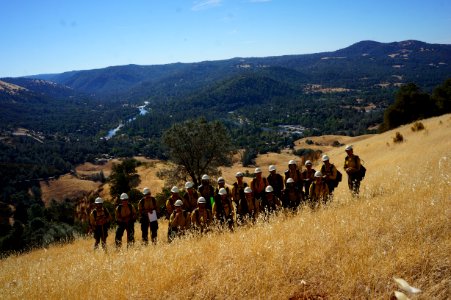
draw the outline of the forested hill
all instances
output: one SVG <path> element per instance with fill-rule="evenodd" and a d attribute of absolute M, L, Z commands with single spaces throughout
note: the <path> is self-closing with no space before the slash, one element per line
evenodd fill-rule
<path fill-rule="evenodd" d="M 343 49 L 332 52 L 311 54 L 256 58 L 236 58 L 218 61 L 208 61 L 196 63 L 179 63 L 163 65 L 141 66 L 136 65 L 118 66 L 101 69 L 81 71 L 73 71 L 60 74 L 32 76 L 62 84 L 77 90 L 100 96 L 113 94 L 132 97 L 174 97 L 178 95 L 183 95 L 206 85 L 219 82 L 229 77 L 251 71 L 258 72 L 270 67 L 279 67 L 300 72 L 308 83 L 320 84 L 334 87 L 338 85 L 348 88 L 367 88 L 375 84 L 394 84 L 414 82 L 426 89 L 431 89 L 451 73 L 451 45 L 429 44 L 418 41 L 408 41 L 388 43 L 382 43 L 371 41 L 362 41 Z"/>

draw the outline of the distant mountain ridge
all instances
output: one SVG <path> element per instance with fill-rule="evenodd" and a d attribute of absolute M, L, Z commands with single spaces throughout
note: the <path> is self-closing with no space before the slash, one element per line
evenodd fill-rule
<path fill-rule="evenodd" d="M 402 78 L 401 83 L 417 80 L 419 84 L 430 88 L 437 84 L 437 80 L 428 80 L 430 76 L 443 78 L 451 73 L 451 45 L 429 44 L 418 41 L 411 40 L 402 42 L 384 43 L 369 41 L 362 41 L 345 48 L 336 51 L 311 54 L 278 56 L 257 58 L 234 58 L 225 60 L 143 66 L 137 65 L 114 66 L 101 69 L 78 71 L 73 71 L 57 74 L 36 75 L 29 77 L 47 80 L 70 87 L 75 90 L 99 96 L 124 95 L 136 95 L 140 97 L 173 96 L 175 92 L 168 89 L 189 91 L 222 81 L 227 78 L 248 72 L 260 72 L 266 68 L 275 67 L 293 70 L 304 74 L 311 83 L 317 83 L 329 85 L 338 83 L 353 86 L 362 86 L 384 82 L 394 83 L 396 78 Z M 367 82 L 358 83 L 354 80 L 364 78 Z"/>

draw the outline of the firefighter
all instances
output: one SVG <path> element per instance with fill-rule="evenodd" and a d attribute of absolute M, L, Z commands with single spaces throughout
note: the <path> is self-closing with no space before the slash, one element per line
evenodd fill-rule
<path fill-rule="evenodd" d="M 169 219 L 168 238 L 168 242 L 172 242 L 176 237 L 179 237 L 185 234 L 187 230 L 189 230 L 191 222 L 190 216 L 189 212 L 183 210 L 183 202 L 180 198 L 174 202 L 174 210 L 171 215 Z"/>
<path fill-rule="evenodd" d="M 337 169 L 334 165 L 330 163 L 329 158 L 327 155 L 323 155 L 322 159 L 323 163 L 322 168 L 321 166 L 321 171 L 323 178 L 324 182 L 326 183 L 328 187 L 329 193 L 332 197 L 333 192 L 335 188 L 338 184 L 337 179 Z"/>
<path fill-rule="evenodd" d="M 303 182 L 305 199 L 306 198 L 307 198 L 309 194 L 309 190 L 310 186 L 314 180 L 314 175 L 316 171 L 316 170 L 312 168 L 312 162 L 309 160 L 308 159 L 305 163 L 306 171 L 305 169 L 302 173 Z"/>
<path fill-rule="evenodd" d="M 265 189 L 265 197 L 262 203 L 261 211 L 265 214 L 265 218 L 267 219 L 269 215 L 274 213 L 279 210 L 282 206 L 282 204 L 279 198 L 275 195 L 274 190 L 272 186 L 268 185 Z"/>
<path fill-rule="evenodd" d="M 311 184 L 309 191 L 309 203 L 312 208 L 316 208 L 317 207 L 321 204 L 325 204 L 330 196 L 328 186 L 324 179 L 324 177 L 321 171 L 316 171 L 314 177 L 315 177 L 315 181 Z"/>
<path fill-rule="evenodd" d="M 175 202 L 178 200 L 182 200 L 182 199 L 179 194 L 179 190 L 177 186 L 173 186 L 171 189 L 171 196 L 167 199 L 166 203 L 166 207 L 167 219 L 168 219 L 175 209 Z"/>
<path fill-rule="evenodd" d="M 268 185 L 270 185 L 273 187 L 274 193 L 277 197 L 281 198 L 282 196 L 282 191 L 284 187 L 284 183 L 282 175 L 278 174 L 274 165 L 270 165 L 268 169 L 270 173 L 267 178 Z"/>
<path fill-rule="evenodd" d="M 287 178 L 291 178 L 294 180 L 294 184 L 295 184 L 298 190 L 302 190 L 303 183 L 301 171 L 297 168 L 297 164 L 295 160 L 290 160 L 288 163 L 288 170 L 285 171 L 285 182 L 289 179 Z"/>
<path fill-rule="evenodd" d="M 218 192 L 218 195 L 216 196 L 212 211 L 214 219 L 218 221 L 221 226 L 227 224 L 229 229 L 233 230 L 235 215 L 235 211 L 233 206 L 230 197 L 225 188 L 221 188 Z"/>
<path fill-rule="evenodd" d="M 283 191 L 282 196 L 282 201 L 283 207 L 287 209 L 296 210 L 298 206 L 299 206 L 303 199 L 303 195 L 301 191 L 300 191 L 292 178 L 288 178 L 286 182 L 286 187 Z"/>
<path fill-rule="evenodd" d="M 198 206 L 191 214 L 191 223 L 194 229 L 198 231 L 200 234 L 208 232 L 213 221 L 213 216 L 212 211 L 207 208 L 206 207 L 207 202 L 205 198 L 203 197 L 199 197 L 198 200 Z"/>
<path fill-rule="evenodd" d="M 91 211 L 90 216 L 90 224 L 92 229 L 94 233 L 95 244 L 94 245 L 94 249 L 97 249 L 100 242 L 102 247 L 106 252 L 106 240 L 108 235 L 108 231 L 112 218 L 110 214 L 107 209 L 103 205 L 103 199 L 98 196 L 95 200 L 95 208 Z"/>
<path fill-rule="evenodd" d="M 361 161 L 359 156 L 353 154 L 353 145 L 348 145 L 345 149 L 347 155 L 344 162 L 344 168 L 348 176 L 348 185 L 349 189 L 354 196 L 359 194 L 360 184 L 363 178 L 362 173 L 363 166 L 361 165 Z"/>
<path fill-rule="evenodd" d="M 150 226 L 151 235 L 151 239 L 152 243 L 156 244 L 157 240 L 158 224 L 157 215 L 159 212 L 156 202 L 155 198 L 151 196 L 151 191 L 147 187 L 143 189 L 143 198 L 139 201 L 138 206 L 138 210 L 140 217 L 141 228 L 142 234 L 142 240 L 145 245 L 149 244 L 148 243 L 148 231 Z"/>
<path fill-rule="evenodd" d="M 211 210 L 213 202 L 214 202 L 214 191 L 215 191 L 213 187 L 210 183 L 210 177 L 206 174 L 204 174 L 201 179 L 201 184 L 198 188 L 199 197 L 200 196 L 204 197 L 206 201 L 206 207 Z"/>
<path fill-rule="evenodd" d="M 120 248 L 122 244 L 122 237 L 125 230 L 127 233 L 127 247 L 131 246 L 134 242 L 134 223 L 136 219 L 136 211 L 132 204 L 128 202 L 129 198 L 125 192 L 120 195 L 121 204 L 117 206 L 115 211 L 116 219 L 118 226 L 116 230 L 115 242 L 117 248 Z"/>
<path fill-rule="evenodd" d="M 189 181 L 185 183 L 185 193 L 183 197 L 183 201 L 184 203 L 183 207 L 186 211 L 191 212 L 197 207 L 197 200 L 199 197 L 197 192 L 194 188 L 194 183 Z"/>
<path fill-rule="evenodd" d="M 247 185 L 248 184 L 243 181 L 244 174 L 241 172 L 237 172 L 235 176 L 237 180 L 234 184 L 233 182 L 232 195 L 232 200 L 234 204 L 235 207 L 238 208 L 241 201 L 245 199 L 245 195 L 244 190 L 247 186 Z"/>
<path fill-rule="evenodd" d="M 259 211 L 260 205 L 260 201 L 256 199 L 255 198 L 252 190 L 249 186 L 244 189 L 244 195 L 245 195 L 244 199 L 240 199 L 240 202 L 238 208 L 238 221 L 242 224 L 246 224 L 249 219 L 253 222 L 257 219 Z"/>
<path fill-rule="evenodd" d="M 229 188 L 230 187 L 225 186 L 225 179 L 223 177 L 219 177 L 217 180 L 218 187 L 215 190 L 215 199 L 218 194 L 220 189 L 223 188 L 224 188 L 229 196 L 231 196 L 231 192 Z"/>
<path fill-rule="evenodd" d="M 254 172 L 255 177 L 251 182 L 250 187 L 252 190 L 255 199 L 261 202 L 265 195 L 265 189 L 267 185 L 268 187 L 268 183 L 266 178 L 262 177 L 262 171 L 260 168 L 256 168 Z"/>

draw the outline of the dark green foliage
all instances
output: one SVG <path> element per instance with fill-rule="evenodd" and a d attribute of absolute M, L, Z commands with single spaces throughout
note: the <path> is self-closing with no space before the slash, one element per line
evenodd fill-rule
<path fill-rule="evenodd" d="M 139 176 L 137 173 L 136 168 L 139 164 L 139 162 L 132 158 L 128 158 L 124 160 L 123 159 L 122 163 L 113 165 L 111 174 L 109 180 L 111 185 L 110 194 L 113 199 L 118 199 L 121 193 L 129 193 L 134 187 L 138 186 L 140 181 Z"/>
<path fill-rule="evenodd" d="M 395 128 L 401 125 L 406 124 L 419 119 L 423 119 L 432 116 L 436 113 L 436 107 L 428 94 L 422 92 L 416 85 L 412 83 L 402 86 L 396 95 L 395 103 L 389 107 L 387 109 L 384 114 L 384 121 L 383 128 L 387 130 Z"/>
<path fill-rule="evenodd" d="M 412 83 L 402 86 L 396 95 L 395 103 L 387 108 L 384 113 L 384 122 L 381 126 L 380 130 L 383 131 L 389 130 L 414 121 L 451 112 L 451 79 L 447 79 L 444 83 L 433 91 L 432 96 L 421 91 L 419 87 Z"/>
<path fill-rule="evenodd" d="M 242 155 L 241 161 L 244 168 L 255 164 L 255 160 L 258 154 L 258 151 L 255 149 L 245 149 Z"/>
<path fill-rule="evenodd" d="M 432 99 L 435 103 L 440 114 L 444 114 L 449 113 L 451 112 L 451 78 L 448 78 L 443 84 L 434 89 L 434 90 L 432 94 Z"/>
<path fill-rule="evenodd" d="M 193 119 L 180 123 L 175 124 L 163 134 L 163 141 L 168 151 L 168 157 L 175 163 L 183 167 L 185 172 L 189 175 L 196 186 L 201 182 L 201 178 L 203 174 L 207 174 L 214 175 L 218 173 L 218 167 L 224 165 L 229 165 L 231 162 L 231 156 L 233 148 L 230 136 L 226 128 L 219 121 L 207 122 L 204 118 Z"/>
<path fill-rule="evenodd" d="M 60 242 L 66 242 L 74 240 L 74 229 L 72 226 L 74 223 L 74 206 L 72 202 L 66 201 L 59 203 L 53 200 L 48 207 L 44 207 L 40 198 L 34 198 L 27 193 L 19 192 L 12 195 L 11 199 L 15 201 L 21 201 L 18 203 L 13 203 L 17 208 L 12 216 L 13 224 L 5 223 L 0 224 L 1 228 L 0 233 L 0 254 L 3 255 L 13 252 L 18 252 L 28 250 L 37 247 L 47 246 L 53 243 Z M 12 214 L 6 208 L 2 213 L 0 217 Z M 0 207 L 10 207 L 4 204 Z"/>
<path fill-rule="evenodd" d="M 293 150 L 293 154 L 304 158 L 304 162 L 306 160 L 311 160 L 313 161 L 319 158 L 322 153 L 322 151 L 320 150 L 316 150 L 308 148 L 301 148 L 303 149 Z"/>
<path fill-rule="evenodd" d="M 335 140 L 332 144 L 333 147 L 340 147 L 344 145 L 345 144 L 340 143 L 339 141 Z"/>

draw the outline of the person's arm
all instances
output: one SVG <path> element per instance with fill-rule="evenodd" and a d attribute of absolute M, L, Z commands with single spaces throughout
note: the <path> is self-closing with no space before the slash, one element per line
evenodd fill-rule
<path fill-rule="evenodd" d="M 337 168 L 333 165 L 332 164 L 331 171 L 331 175 L 329 177 L 330 180 L 335 180 L 337 176 Z"/>
<path fill-rule="evenodd" d="M 141 199 L 138 204 L 138 212 L 140 216 L 143 214 L 143 210 L 144 206 L 143 208 L 144 204 L 144 200 L 142 199 Z"/>
<path fill-rule="evenodd" d="M 166 209 L 169 215 L 171 215 L 173 213 L 173 209 L 169 199 L 166 201 Z"/>

